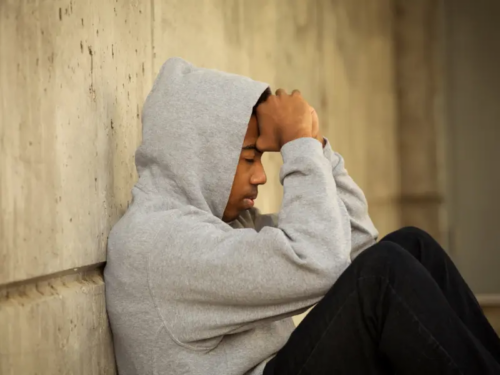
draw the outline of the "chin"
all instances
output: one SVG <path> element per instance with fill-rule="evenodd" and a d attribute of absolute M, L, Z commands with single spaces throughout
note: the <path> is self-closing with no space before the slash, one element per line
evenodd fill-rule
<path fill-rule="evenodd" d="M 224 222 L 229 223 L 235 220 L 239 217 L 239 213 L 225 213 L 222 219 Z"/>

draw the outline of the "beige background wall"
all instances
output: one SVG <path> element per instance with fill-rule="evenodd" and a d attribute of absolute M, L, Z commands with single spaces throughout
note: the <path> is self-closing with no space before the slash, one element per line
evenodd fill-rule
<path fill-rule="evenodd" d="M 444 74 L 444 56 L 445 36 L 443 32 L 443 25 L 445 17 L 442 0 L 421 0 L 417 1 L 395 0 L 395 45 L 397 102 L 398 142 L 401 171 L 401 225 L 414 225 L 426 230 L 446 245 L 448 238 L 448 229 L 446 217 L 445 182 L 445 145 Z"/>
<path fill-rule="evenodd" d="M 448 43 L 446 51 L 447 59 L 447 81 L 446 92 L 448 99 L 447 112 L 448 116 L 449 182 L 451 239 L 454 259 L 475 293 L 500 295 L 500 274 L 498 270 L 500 263 L 500 201 L 498 197 L 500 189 L 500 154 L 500 29 L 499 25 L 500 3 L 496 0 L 485 0 L 475 3 L 464 0 L 456 0 L 446 4 L 448 17 L 446 31 Z"/>
<path fill-rule="evenodd" d="M 4 0 L 0 2 L 0 240 L 0 374 L 111 374 L 115 372 L 104 302 L 102 274 L 108 230 L 125 211 L 136 176 L 133 161 L 134 151 L 140 140 L 140 112 L 155 75 L 166 58 L 178 55 L 200 65 L 247 75 L 270 83 L 272 87 L 299 88 L 319 112 L 323 132 L 344 156 L 350 173 L 366 192 L 372 216 L 382 235 L 399 226 L 406 215 L 401 203 L 401 185 L 410 201 L 436 195 L 436 183 L 413 186 L 402 171 L 411 155 L 400 157 L 402 146 L 396 119 L 409 118 L 426 92 L 419 92 L 416 102 L 406 96 L 406 106 L 399 108 L 402 87 L 416 85 L 434 75 L 432 66 L 417 79 L 404 73 L 415 66 L 410 61 L 425 57 L 428 35 L 416 40 L 405 29 L 407 21 L 415 28 L 430 16 L 424 12 L 398 22 L 404 3 L 391 0 L 340 0 L 336 1 L 266 0 L 245 1 L 221 0 L 125 0 L 52 1 Z M 265 211 L 278 210 L 282 193 L 277 179 L 280 157 L 265 156 L 269 180 L 257 204 Z M 399 60 L 402 45 L 407 51 L 417 46 L 419 51 L 408 53 L 409 59 Z M 420 159 L 414 163 L 425 166 L 434 160 Z M 405 129 L 407 139 L 413 137 L 411 130 Z M 432 10 L 432 1 L 421 2 Z M 419 126 L 426 121 L 419 119 L 412 126 Z"/>

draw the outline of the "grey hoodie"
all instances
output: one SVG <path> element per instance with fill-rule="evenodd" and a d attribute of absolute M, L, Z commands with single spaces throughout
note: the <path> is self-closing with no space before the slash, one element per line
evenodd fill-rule
<path fill-rule="evenodd" d="M 108 261 L 105 272 L 107 306 L 113 334 L 119 375 L 159 374 L 164 375 L 225 375 L 262 374 L 265 364 L 286 342 L 294 327 L 290 317 L 304 311 L 322 298 L 350 263 L 351 257 L 374 243 L 377 233 L 368 215 L 365 197 L 344 169 L 342 157 L 332 151 L 329 143 L 324 149 L 316 139 L 302 138 L 286 144 L 281 151 L 284 163 L 279 177 L 284 188 L 282 208 L 278 215 L 262 215 L 256 210 L 245 211 L 234 223 L 226 224 L 221 219 L 228 199 L 252 108 L 268 85 L 243 77 L 212 70 L 198 68 L 179 58 L 172 58 L 164 64 L 145 103 L 143 113 L 143 140 L 135 156 L 139 179 L 133 190 L 133 201 L 126 213 L 111 231 L 108 244 Z"/>

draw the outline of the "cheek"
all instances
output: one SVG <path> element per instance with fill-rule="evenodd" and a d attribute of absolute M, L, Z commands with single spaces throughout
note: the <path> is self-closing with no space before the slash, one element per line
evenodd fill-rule
<path fill-rule="evenodd" d="M 240 173 L 235 177 L 232 188 L 231 193 L 229 200 L 229 204 L 232 205 L 239 206 L 243 198 L 248 192 L 249 178 L 250 174 L 246 173 Z"/>
<path fill-rule="evenodd" d="M 248 162 L 244 161 L 238 166 L 238 167 L 234 178 L 232 190 L 236 192 L 236 191 L 240 191 L 245 190 L 246 187 L 249 183 L 252 170 L 252 165 L 248 164 Z"/>
<path fill-rule="evenodd" d="M 239 200 L 241 195 L 244 190 L 244 186 L 245 186 L 243 179 L 238 179 L 234 181 L 234 182 L 231 193 L 231 197 L 230 201 L 233 202 L 235 202 Z"/>

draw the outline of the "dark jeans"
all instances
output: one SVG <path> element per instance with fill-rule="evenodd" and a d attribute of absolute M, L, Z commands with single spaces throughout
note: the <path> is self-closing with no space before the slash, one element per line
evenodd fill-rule
<path fill-rule="evenodd" d="M 357 257 L 322 300 L 316 305 L 292 334 L 288 342 L 266 366 L 265 375 L 313 375 L 424 374 L 462 374 L 479 375 L 500 374 L 500 340 L 483 314 L 477 301 L 452 261 L 438 243 L 424 231 L 414 228 L 405 228 L 389 235 Z"/>

